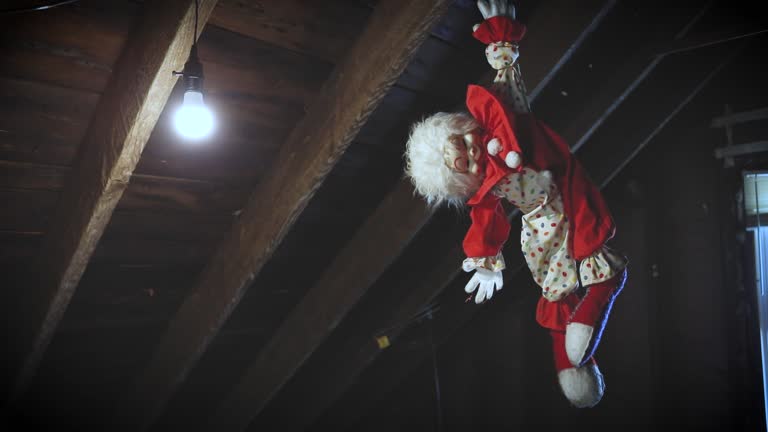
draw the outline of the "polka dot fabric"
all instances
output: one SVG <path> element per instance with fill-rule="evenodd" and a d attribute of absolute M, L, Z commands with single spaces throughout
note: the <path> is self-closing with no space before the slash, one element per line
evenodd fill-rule
<path fill-rule="evenodd" d="M 512 173 L 498 183 L 493 190 L 494 194 L 507 200 L 523 212 L 521 232 L 521 248 L 535 281 L 542 289 L 542 294 L 548 301 L 559 301 L 579 287 L 580 274 L 582 285 L 589 285 L 609 279 L 619 273 L 626 265 L 626 259 L 605 248 L 578 264 L 568 251 L 569 224 L 563 210 L 562 200 L 550 173 L 546 171 L 538 172 L 529 168 L 524 168 L 518 173 Z"/>
<path fill-rule="evenodd" d="M 517 47 L 509 44 L 499 43 L 493 43 L 488 45 L 485 52 L 488 62 L 497 72 L 491 87 L 494 93 L 500 96 L 505 102 L 509 104 L 514 112 L 523 113 L 530 112 L 530 106 L 526 95 L 527 93 L 520 71 L 519 65 L 516 62 L 518 55 Z"/>
<path fill-rule="evenodd" d="M 487 45 L 485 52 L 487 60 L 493 69 L 499 70 L 511 67 L 518 58 L 518 47 L 514 44 L 502 42 L 497 42 Z"/>
<path fill-rule="evenodd" d="M 627 265 L 627 258 L 617 253 L 604 245 L 600 250 L 591 256 L 581 261 L 580 266 L 581 285 L 586 286 L 592 285 L 609 280 L 620 274 Z"/>

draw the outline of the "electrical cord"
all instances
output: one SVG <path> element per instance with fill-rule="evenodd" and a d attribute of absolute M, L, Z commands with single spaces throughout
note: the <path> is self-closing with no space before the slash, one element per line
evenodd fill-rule
<path fill-rule="evenodd" d="M 193 45 L 196 44 L 197 39 L 198 25 L 199 4 L 199 0 L 195 0 L 195 7 L 196 5 L 195 12 L 195 19 L 194 34 Z"/>
<path fill-rule="evenodd" d="M 80 0 L 65 0 L 67 1 L 62 1 L 45 5 L 36 6 L 32 7 L 21 8 L 9 9 L 0 10 L 0 15 L 8 15 L 28 12 L 41 11 L 78 2 Z"/>

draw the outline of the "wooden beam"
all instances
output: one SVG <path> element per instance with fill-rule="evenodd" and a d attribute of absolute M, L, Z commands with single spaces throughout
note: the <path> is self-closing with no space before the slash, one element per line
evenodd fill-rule
<path fill-rule="evenodd" d="M 687 38 L 678 40 L 661 50 L 657 55 L 666 55 L 683 52 L 706 47 L 722 44 L 744 38 L 755 37 L 768 32 L 768 29 L 756 29 L 758 28 L 749 29 L 741 28 L 736 30 L 724 31 L 712 33 L 697 34 Z M 749 23 L 744 23 L 749 26 Z"/>
<path fill-rule="evenodd" d="M 409 181 L 403 180 L 386 196 L 382 203 L 357 232 L 351 241 L 335 259 L 318 283 L 310 289 L 303 299 L 288 317 L 248 370 L 245 376 L 220 405 L 214 424 L 226 423 L 229 417 L 239 415 L 237 411 L 247 411 L 250 418 L 254 418 L 331 333 L 342 319 L 401 252 L 432 215 L 420 200 L 414 198 L 414 191 Z M 526 40 L 527 60 L 538 65 L 526 79 L 535 86 L 552 75 L 552 71 L 563 65 L 562 57 L 569 55 L 575 49 L 574 40 L 583 40 L 613 5 L 613 1 L 597 1 L 583 2 L 578 5 L 564 1 L 550 1 L 541 5 L 531 20 L 530 27 L 539 29 Z M 302 413 L 311 412 L 310 416 L 297 416 L 285 421 L 292 424 L 296 421 L 310 420 L 339 395 L 336 391 L 345 388 L 344 383 L 313 389 L 313 393 L 322 393 L 308 406 L 302 406 Z M 401 309 L 402 313 L 409 314 L 422 305 L 420 298 L 407 298 Z M 564 29 L 554 17 L 558 16 L 556 12 L 568 14 L 570 24 Z M 370 356 L 348 371 L 346 379 L 354 378 L 360 367 L 367 364 Z M 370 251 L 370 244 L 377 244 L 375 254 Z M 479 43 L 475 48 L 482 49 Z"/>
<path fill-rule="evenodd" d="M 590 103 L 591 110 L 582 110 L 572 124 L 576 128 L 581 129 L 580 123 L 585 122 L 591 126 L 578 134 L 578 139 L 570 142 L 573 152 L 578 151 L 614 112 L 657 67 L 666 55 L 662 54 L 656 54 L 659 46 L 667 46 L 672 40 L 672 43 L 682 40 L 687 36 L 691 29 L 711 7 L 711 2 L 704 5 L 683 24 L 681 29 L 677 20 L 664 26 L 657 24 L 654 33 L 654 41 L 643 46 L 626 61 L 622 64 L 621 68 L 615 71 L 607 82 L 603 84 L 597 98 Z M 564 131 L 565 135 L 569 135 L 569 131 Z"/>
<path fill-rule="evenodd" d="M 17 396 L 25 389 L 34 374 L 102 234 L 126 186 L 177 79 L 170 72 L 182 67 L 188 56 L 192 42 L 195 17 L 195 2 L 190 0 L 171 0 L 146 4 L 142 20 L 129 40 L 117 64 L 81 146 L 75 169 L 61 196 L 38 259 L 40 281 L 31 291 L 24 310 L 26 317 L 19 334 L 21 361 L 14 392 Z M 217 0 L 201 0 L 199 21 L 204 25 Z"/>
<path fill-rule="evenodd" d="M 211 19 L 211 23 L 229 30 L 255 39 L 259 39 L 287 49 L 330 61 L 334 63 L 341 59 L 351 46 L 356 36 L 360 34 L 371 12 L 369 8 L 354 2 L 331 0 L 320 2 L 311 2 L 296 0 L 286 0 L 267 2 L 262 2 L 235 0 L 221 0 Z"/>
<path fill-rule="evenodd" d="M 741 49 L 741 48 L 731 52 L 723 61 L 712 68 L 707 75 L 700 79 L 697 84 L 647 136 L 633 147 L 631 153 L 618 164 L 614 165 L 612 170 L 607 176 L 599 176 L 603 179 L 598 183 L 602 189 L 612 180 L 656 137 L 677 114 L 686 107 L 715 76 L 740 53 Z"/>
<path fill-rule="evenodd" d="M 612 154 L 613 160 L 605 161 L 601 150 L 617 144 L 614 140 L 602 140 L 598 148 L 591 148 L 587 158 L 581 159 L 585 166 L 599 166 L 605 164 L 611 167 L 626 167 L 638 154 L 637 148 L 643 148 L 657 136 L 682 109 L 708 85 L 715 76 L 739 54 L 737 49 L 733 54 L 722 60 L 711 58 L 706 65 L 696 64 L 697 73 L 693 70 L 694 66 L 688 66 L 689 70 L 678 73 L 687 82 L 687 86 L 675 89 L 674 98 L 662 107 L 657 107 L 660 115 L 658 119 L 647 127 L 635 133 L 631 138 L 622 141 L 619 152 Z M 416 350 L 406 344 L 394 342 L 386 356 L 391 366 L 377 368 L 374 373 L 368 374 L 367 389 L 375 389 L 376 394 L 388 393 L 424 360 L 432 351 L 427 349 Z M 434 323 L 434 345 L 441 345 L 460 329 L 467 325 L 480 310 L 485 310 L 496 305 L 486 304 L 476 307 L 457 302 L 442 304 Z M 351 405 L 344 404 L 348 395 L 339 404 L 340 411 L 344 412 L 343 416 L 332 418 L 335 427 L 341 430 L 354 426 L 356 420 L 365 414 L 366 406 L 365 402 L 349 400 Z M 525 264 L 519 253 L 519 247 L 511 241 L 504 255 L 510 257 L 508 261 L 509 274 L 505 275 L 505 280 L 514 280 L 522 277 L 529 278 Z M 603 189 L 616 177 L 616 172 L 610 168 L 601 170 L 591 177 Z M 430 340 L 433 333 L 426 325 L 411 329 L 416 334 L 408 336 L 408 340 Z M 444 287 L 460 291 L 465 281 L 455 277 L 449 278 L 444 275 Z M 370 336 L 368 345 L 360 350 L 372 353 L 380 351 Z M 406 330 L 401 327 L 390 333 L 392 340 Z M 462 252 L 457 249 L 447 254 L 454 258 Z M 437 280 L 425 280 L 424 285 L 437 282 Z M 321 430 L 326 424 L 321 424 L 312 430 Z M 669 92 L 668 85 L 659 91 Z M 504 306 L 508 309 L 510 300 Z M 330 414 L 326 420 L 332 420 Z M 346 353 L 339 353 L 341 358 Z M 415 286 L 414 291 L 421 289 Z M 513 282 L 512 286 L 520 285 Z"/>
<path fill-rule="evenodd" d="M 523 70 L 526 85 L 530 88 L 529 101 L 533 102 L 554 77 L 584 42 L 603 21 L 608 13 L 614 8 L 616 1 L 612 0 L 592 1 L 583 4 L 580 10 L 569 2 L 548 2 L 541 5 L 529 23 L 525 41 L 521 43 Z M 564 16 L 568 16 L 567 20 L 558 20 Z M 570 35 L 570 40 L 563 38 Z"/>
<path fill-rule="evenodd" d="M 768 119 L 768 108 L 761 108 L 755 110 L 730 114 L 728 115 L 717 117 L 712 121 L 711 127 L 713 128 L 726 127 L 741 123 L 759 120 Z"/>
<path fill-rule="evenodd" d="M 242 430 L 266 405 L 294 374 L 305 361 L 336 327 L 341 320 L 367 290 L 396 258 L 428 219 L 431 213 L 413 193 L 412 185 L 402 181 L 386 198 L 337 256 L 317 284 L 312 287 L 278 329 L 236 386 L 221 403 L 212 423 L 218 427 L 225 424 L 233 424 L 232 430 Z M 402 196 L 407 196 L 412 202 L 402 208 L 398 205 Z M 371 245 L 375 245 L 375 256 L 371 256 Z"/>
<path fill-rule="evenodd" d="M 444 0 L 414 2 L 400 0 L 384 2 L 376 8 L 365 31 L 325 84 L 307 114 L 291 133 L 282 148 L 272 172 L 253 192 L 244 210 L 204 271 L 196 287 L 173 318 L 146 368 L 139 374 L 135 390 L 128 395 L 117 416 L 118 423 L 132 429 L 144 429 L 156 419 L 178 386 L 198 361 L 240 300 L 255 276 L 259 272 L 362 126 L 395 81 L 448 3 Z M 230 429 L 244 428 L 250 419 L 250 406 L 243 407 L 225 420 Z"/>
<path fill-rule="evenodd" d="M 768 151 L 768 141 L 762 140 L 764 141 L 757 141 L 725 147 L 715 148 L 714 154 L 716 158 L 721 159 L 735 156 L 739 156 Z"/>

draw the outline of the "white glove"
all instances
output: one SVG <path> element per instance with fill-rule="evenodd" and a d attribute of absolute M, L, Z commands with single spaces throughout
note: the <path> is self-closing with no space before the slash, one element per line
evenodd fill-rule
<path fill-rule="evenodd" d="M 506 0 L 478 0 L 477 5 L 484 19 L 487 19 L 496 16 L 508 16 L 514 20 L 516 16 L 514 5 Z"/>
<path fill-rule="evenodd" d="M 478 289 L 475 299 L 475 303 L 479 304 L 486 300 L 490 300 L 495 290 L 500 290 L 503 286 L 503 278 L 501 272 L 502 271 L 496 272 L 482 268 L 477 268 L 474 274 L 465 287 L 465 292 L 469 294 Z"/>
<path fill-rule="evenodd" d="M 516 13 L 514 5 L 506 0 L 478 0 L 477 5 L 484 19 L 488 19 L 492 17 L 501 15 L 508 16 L 514 20 L 516 17 Z M 473 27 L 473 33 L 481 25 L 476 23 Z"/>

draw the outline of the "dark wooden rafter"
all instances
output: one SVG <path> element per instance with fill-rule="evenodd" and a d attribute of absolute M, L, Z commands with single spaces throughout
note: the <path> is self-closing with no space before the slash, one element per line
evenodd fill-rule
<path fill-rule="evenodd" d="M 682 24 L 682 29 L 671 24 L 666 31 L 659 30 L 658 43 L 647 45 L 623 68 L 595 94 L 591 101 L 569 124 L 563 131 L 563 135 L 568 141 L 582 147 L 604 121 L 649 74 L 659 61 L 651 55 L 674 37 L 683 38 L 691 27 L 702 16 L 700 11 Z M 345 344 L 350 349 L 344 351 L 338 364 L 337 373 L 330 373 L 313 384 L 309 392 L 301 395 L 303 402 L 296 405 L 303 407 L 301 415 L 294 416 L 289 422 L 304 425 L 309 424 L 352 383 L 356 378 L 381 352 L 369 327 Z M 395 329 L 386 333 L 390 340 L 394 340 L 403 328 L 400 324 L 409 320 L 427 308 L 434 298 L 461 273 L 457 265 L 463 255 L 459 247 L 442 252 L 445 257 L 437 267 L 415 277 L 406 279 L 403 284 L 414 287 L 378 329 Z M 537 69 L 531 68 L 536 74 L 531 77 L 525 72 L 530 88 L 541 88 L 541 81 L 552 75 L 541 65 L 547 62 L 539 59 L 536 34 L 547 35 L 543 39 L 552 47 L 541 54 L 553 67 L 559 65 L 558 58 L 551 54 L 556 45 L 551 37 L 556 31 L 552 29 L 556 24 L 543 18 L 557 15 L 546 13 L 550 10 L 543 5 L 542 15 L 536 15 L 528 27 L 539 30 L 538 34 L 531 31 L 527 40 L 525 62 L 537 65 Z M 590 32 L 598 25 L 593 21 L 589 21 L 590 15 L 599 21 L 606 13 L 605 8 L 598 10 L 596 5 L 591 9 L 584 10 L 582 20 L 571 20 L 571 24 L 581 22 L 581 32 Z M 568 41 L 583 40 L 585 35 L 579 35 L 575 27 L 572 31 L 556 33 L 571 39 L 562 39 L 559 48 L 562 55 L 569 55 L 576 48 L 567 46 Z M 398 202 L 389 196 L 390 201 L 399 203 L 400 212 L 407 212 L 408 206 L 404 194 Z M 566 6 L 561 4 L 550 4 L 562 12 Z M 357 266 L 348 263 L 348 273 Z M 569 6 L 573 8 L 586 8 L 583 4 Z M 401 186 L 389 195 L 400 193 Z M 370 255 L 360 254 L 358 256 L 371 259 Z M 385 224 L 385 219 L 379 219 L 378 224 Z M 542 22 L 535 22 L 537 17 L 542 17 Z M 253 368 L 266 366 L 254 364 Z M 365 235 L 362 229 L 357 235 Z M 381 257 L 388 260 L 393 257 Z M 529 70 L 523 65 L 525 71 Z"/>
<path fill-rule="evenodd" d="M 204 271 L 196 287 L 172 319 L 148 365 L 139 375 L 135 389 L 119 409 L 117 421 L 127 427 L 143 429 L 154 421 L 178 386 L 198 361 L 240 300 L 250 284 L 277 247 L 331 169 L 402 71 L 410 58 L 427 35 L 431 26 L 446 8 L 449 2 L 442 0 L 411 2 L 403 0 L 383 3 L 375 9 L 365 31 L 325 84 L 304 118 L 291 133 L 282 148 L 272 172 L 253 192 L 244 210 Z M 246 408 L 227 418 L 227 424 L 233 429 L 246 426 L 250 414 Z"/>
<path fill-rule="evenodd" d="M 67 181 L 39 255 L 40 282 L 25 300 L 26 320 L 21 330 L 20 347 L 21 361 L 14 394 L 22 393 L 34 374 L 102 234 L 131 177 L 133 171 L 177 79 L 170 73 L 181 68 L 186 60 L 192 43 L 195 20 L 195 2 L 190 0 L 174 0 L 165 2 L 146 4 L 142 19 L 126 45 L 96 110 L 79 152 L 72 175 Z M 204 26 L 217 0 L 201 0 L 198 25 Z"/>
<path fill-rule="evenodd" d="M 684 72 L 680 74 L 695 78 L 674 91 L 674 96 L 660 110 L 660 116 L 656 122 L 633 134 L 631 138 L 623 140 L 619 150 L 611 153 L 611 161 L 603 160 L 601 149 L 587 147 L 590 151 L 586 158 L 582 158 L 582 163 L 594 172 L 593 180 L 601 189 L 607 187 L 621 169 L 627 166 L 710 82 L 740 53 L 742 49 L 737 49 L 725 58 L 718 61 L 710 61 L 703 70 Z M 378 368 L 370 374 L 365 382 L 367 389 L 376 388 L 376 394 L 380 395 L 391 391 L 431 354 L 430 344 L 438 346 L 446 342 L 477 315 L 480 310 L 487 310 L 488 306 L 472 307 L 462 303 L 444 304 L 434 318 L 434 322 L 417 327 L 408 338 L 431 342 L 423 344 L 422 349 L 416 349 L 406 344 L 394 343 L 387 355 L 390 366 Z M 344 415 L 333 416 L 333 426 L 340 430 L 353 427 L 356 421 L 367 413 L 371 408 L 370 399 L 362 398 L 355 401 L 355 393 L 345 396 L 342 403 Z M 521 277 L 528 278 L 525 274 L 525 264 L 519 254 L 514 252 L 517 245 L 511 245 L 504 255 L 509 257 L 507 274 L 504 279 L 511 280 Z M 445 287 L 459 290 L 464 283 L 455 277 L 445 277 Z M 372 353 L 379 350 L 372 339 L 365 351 Z M 395 332 L 388 333 L 392 341 L 406 329 L 402 327 Z M 603 142 L 602 149 L 606 149 L 608 145 L 616 147 L 616 142 Z M 326 427 L 326 423 L 318 423 L 319 428 Z M 606 167 L 597 171 L 596 167 Z M 457 250 L 452 256 L 461 252 Z M 343 404 L 348 401 L 351 405 Z"/>
<path fill-rule="evenodd" d="M 432 212 L 418 199 L 414 198 L 413 188 L 407 180 L 402 180 L 384 199 L 318 281 L 286 319 L 234 389 L 222 402 L 214 424 L 220 424 L 233 415 L 231 407 L 247 412 L 251 418 L 256 416 L 326 338 L 369 288 L 398 256 L 431 216 Z M 575 5 L 571 2 L 550 1 L 540 5 L 529 26 L 538 29 L 526 38 L 526 51 L 529 61 L 537 65 L 526 77 L 531 86 L 537 86 L 563 64 L 562 58 L 575 50 L 574 41 L 582 41 L 587 33 L 591 32 L 615 2 L 611 1 L 591 1 Z M 325 394 L 311 405 L 303 408 L 316 414 L 338 396 Z M 566 10 L 571 17 L 566 28 L 553 17 Z M 408 298 L 402 306 L 403 313 L 409 314 L 421 306 L 420 301 L 410 305 Z M 345 382 L 341 385 L 311 389 L 325 393 L 344 388 Z M 349 379 L 353 379 L 360 368 L 351 368 Z M 371 245 L 376 245 L 375 254 L 371 253 Z"/>
<path fill-rule="evenodd" d="M 220 0 L 218 6 L 211 17 L 211 23 L 255 39 L 265 40 L 284 48 L 335 63 L 346 53 L 354 41 L 348 35 L 359 34 L 370 12 L 366 6 L 352 2 L 333 0 L 321 2 L 310 2 L 295 0 L 284 0 L 277 2 L 246 2 L 239 0 Z"/>
<path fill-rule="evenodd" d="M 702 6 L 698 11 L 685 21 L 681 28 L 673 25 L 657 29 L 654 35 L 654 40 L 638 49 L 612 76 L 609 81 L 604 84 L 601 91 L 590 105 L 591 109 L 581 111 L 577 116 L 572 124 L 579 132 L 575 133 L 571 130 L 564 131 L 564 135 L 575 140 L 569 141 L 573 152 L 577 151 L 591 138 L 594 133 L 626 99 L 644 81 L 666 56 L 662 52 L 665 47 L 685 41 L 691 29 L 712 6 L 711 2 Z M 590 124 L 589 128 L 583 129 L 582 124 Z"/>

